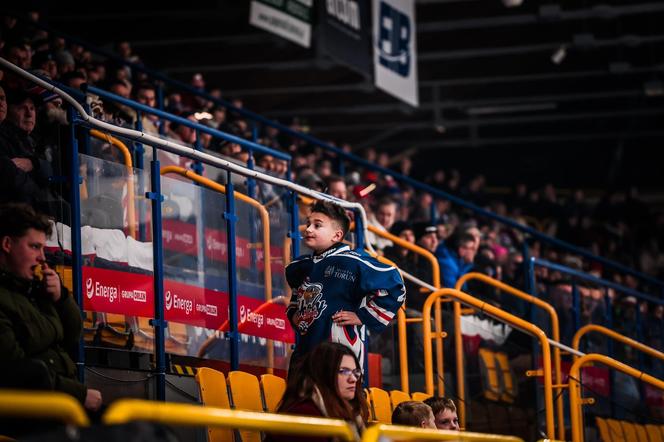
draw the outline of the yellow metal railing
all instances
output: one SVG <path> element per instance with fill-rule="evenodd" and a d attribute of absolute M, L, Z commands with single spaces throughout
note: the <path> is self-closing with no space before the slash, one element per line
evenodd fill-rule
<path fill-rule="evenodd" d="M 415 244 L 409 242 L 399 237 L 368 224 L 367 230 L 383 238 L 388 239 L 395 244 L 423 257 L 431 264 L 432 270 L 432 286 L 437 289 L 441 288 L 440 271 L 438 260 L 431 252 Z M 422 322 L 423 318 L 406 318 L 405 309 L 401 308 L 397 314 L 397 321 L 400 362 L 401 390 L 409 394 L 409 373 L 408 369 L 406 327 L 408 323 L 418 323 Z M 440 298 L 436 302 L 436 307 L 434 320 L 436 329 L 434 336 L 436 340 L 437 358 L 437 368 L 439 373 L 443 373 L 443 339 L 445 335 L 443 331 L 442 320 L 442 310 Z M 444 395 L 444 382 L 439 378 L 438 389 L 440 396 Z"/>
<path fill-rule="evenodd" d="M 425 387 L 427 394 L 433 394 L 432 346 L 431 341 L 432 337 L 430 321 L 432 307 L 437 298 L 447 296 L 484 312 L 533 336 L 539 340 L 542 348 L 544 393 L 546 432 L 548 438 L 554 439 L 554 420 L 551 363 L 551 351 L 547 336 L 539 327 L 461 291 L 454 289 L 445 288 L 434 292 L 426 299 L 423 309 L 424 353 L 425 377 Z"/>
<path fill-rule="evenodd" d="M 583 429 L 583 419 L 582 406 L 580 373 L 582 367 L 590 363 L 595 362 L 601 363 L 635 378 L 648 383 L 664 391 L 664 382 L 645 373 L 606 356 L 598 354 L 587 354 L 574 361 L 570 370 L 569 379 L 570 414 L 571 420 L 572 442 L 581 442 L 584 440 Z"/>
<path fill-rule="evenodd" d="M 523 439 L 513 436 L 496 435 L 467 432 L 462 432 L 443 430 L 424 429 L 420 428 L 393 425 L 379 424 L 370 427 L 365 431 L 362 438 L 362 442 L 375 442 L 388 438 L 395 441 L 446 441 L 491 442 L 523 442 Z"/>
<path fill-rule="evenodd" d="M 130 150 L 127 147 L 122 141 L 108 134 L 92 128 L 89 132 L 92 137 L 105 141 L 119 149 L 123 156 L 125 166 L 127 170 L 127 190 L 128 202 L 127 213 L 129 234 L 132 238 L 137 239 L 136 230 L 135 197 L 134 189 L 133 164 Z"/>
<path fill-rule="evenodd" d="M 572 346 L 575 350 L 579 350 L 581 338 L 586 334 L 590 332 L 598 332 L 607 336 L 613 339 L 661 360 L 664 360 L 664 353 L 630 338 L 616 332 L 603 326 L 593 324 L 589 324 L 580 328 L 573 337 Z M 574 360 L 578 359 L 578 355 L 573 355 Z"/>
<path fill-rule="evenodd" d="M 56 419 L 65 423 L 82 427 L 90 424 L 89 420 L 85 411 L 79 402 L 73 397 L 67 394 L 58 392 L 24 391 L 12 390 L 0 390 L 0 415 L 4 416 L 21 417 L 40 419 L 47 418 L 52 419 Z"/>
<path fill-rule="evenodd" d="M 275 414 L 243 411 L 176 403 L 165 403 L 142 400 L 127 399 L 114 402 L 103 416 L 103 422 L 108 425 L 126 423 L 132 421 L 150 421 L 173 425 L 198 426 L 212 426 L 302 436 L 335 437 L 344 441 L 354 441 L 354 434 L 349 425 L 343 420 L 311 417 L 303 417 Z"/>
<path fill-rule="evenodd" d="M 263 226 L 264 273 L 264 280 L 266 300 L 270 300 L 272 296 L 271 254 L 270 241 L 270 229 L 269 214 L 263 205 L 257 201 L 239 192 L 234 191 L 234 197 L 250 205 L 258 210 Z M 190 170 L 177 166 L 166 166 L 161 169 L 161 175 L 165 175 L 171 173 L 178 174 L 207 187 L 221 193 L 226 193 L 226 187 L 214 181 L 197 174 Z"/>
<path fill-rule="evenodd" d="M 552 337 L 555 341 L 560 342 L 559 322 L 557 313 L 554 307 L 548 303 L 516 288 L 483 274 L 475 272 L 471 272 L 462 276 L 457 282 L 455 288 L 461 290 L 465 283 L 471 280 L 477 280 L 494 287 L 504 292 L 519 298 L 536 306 L 546 311 L 550 315 Z M 560 349 L 554 346 L 553 353 L 553 358 L 557 396 L 556 405 L 558 432 L 558 438 L 564 440 L 565 436 L 564 413 L 562 391 L 562 379 L 561 358 Z M 457 365 L 457 386 L 460 398 L 465 399 L 465 373 L 463 369 L 463 349 L 461 345 L 456 345 Z M 465 428 L 465 400 L 461 400 L 458 407 L 461 426 Z M 455 334 L 455 339 L 461 336 L 460 323 L 460 317 L 457 321 L 457 309 L 455 309 Z M 456 327 L 459 323 L 459 328 Z"/>

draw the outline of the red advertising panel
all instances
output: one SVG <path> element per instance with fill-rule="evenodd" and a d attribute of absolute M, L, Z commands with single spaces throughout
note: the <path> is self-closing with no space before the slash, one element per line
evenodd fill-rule
<path fill-rule="evenodd" d="M 83 266 L 83 277 L 84 310 L 112 313 L 152 318 L 154 309 L 154 293 L 153 280 L 151 276 Z M 165 279 L 164 284 L 164 308 L 166 320 L 213 329 L 228 330 L 228 292 L 216 291 Z M 285 305 L 268 302 L 245 296 L 238 296 L 239 320 L 239 328 L 241 333 L 287 342 L 294 342 L 294 334 L 285 314 Z"/>

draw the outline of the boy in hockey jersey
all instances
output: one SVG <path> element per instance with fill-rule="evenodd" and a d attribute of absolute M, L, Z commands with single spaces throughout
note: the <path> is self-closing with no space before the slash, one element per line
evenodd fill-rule
<path fill-rule="evenodd" d="M 366 327 L 373 333 L 381 332 L 391 321 L 405 299 L 405 288 L 400 273 L 395 267 L 383 264 L 364 253 L 354 251 L 341 242 L 349 229 L 350 221 L 343 208 L 328 202 L 316 202 L 307 220 L 307 227 L 304 233 L 304 243 L 313 250 L 313 254 L 297 258 L 286 267 L 286 278 L 293 292 L 286 314 L 296 332 L 296 345 L 290 364 L 296 362 L 320 342 L 327 341 L 341 343 L 352 349 L 364 367 L 367 355 L 365 347 Z"/>

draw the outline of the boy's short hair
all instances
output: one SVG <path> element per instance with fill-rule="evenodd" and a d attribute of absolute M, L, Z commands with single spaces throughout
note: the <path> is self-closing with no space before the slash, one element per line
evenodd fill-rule
<path fill-rule="evenodd" d="M 430 406 L 423 402 L 417 401 L 405 401 L 397 405 L 394 410 L 392 416 L 392 424 L 398 425 L 413 426 L 420 427 L 422 422 L 428 420 L 432 411 Z"/>
<path fill-rule="evenodd" d="M 423 402 L 432 408 L 434 415 L 435 415 L 447 409 L 451 410 L 453 412 L 457 412 L 456 407 L 454 402 L 452 399 L 444 397 L 433 396 L 433 397 L 428 398 Z"/>
<path fill-rule="evenodd" d="M 318 201 L 311 207 L 311 213 L 315 212 L 324 214 L 337 223 L 343 232 L 343 237 L 347 234 L 350 228 L 350 220 L 345 209 L 328 201 Z"/>
<path fill-rule="evenodd" d="M 20 237 L 25 235 L 30 228 L 43 232 L 49 237 L 52 232 L 52 226 L 48 217 L 35 211 L 30 205 L 23 203 L 9 203 L 0 205 L 0 239 L 6 236 L 13 237 Z"/>

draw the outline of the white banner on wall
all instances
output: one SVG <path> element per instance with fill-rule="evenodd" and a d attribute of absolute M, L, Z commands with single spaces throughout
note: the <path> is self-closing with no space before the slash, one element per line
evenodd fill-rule
<path fill-rule="evenodd" d="M 311 41 L 311 24 L 313 0 L 252 0 L 250 7 L 250 24 L 280 36 L 293 42 L 305 47 L 310 47 Z"/>
<path fill-rule="evenodd" d="M 375 86 L 415 107 L 419 106 L 416 46 L 416 29 L 414 0 L 373 0 L 373 25 Z"/>

